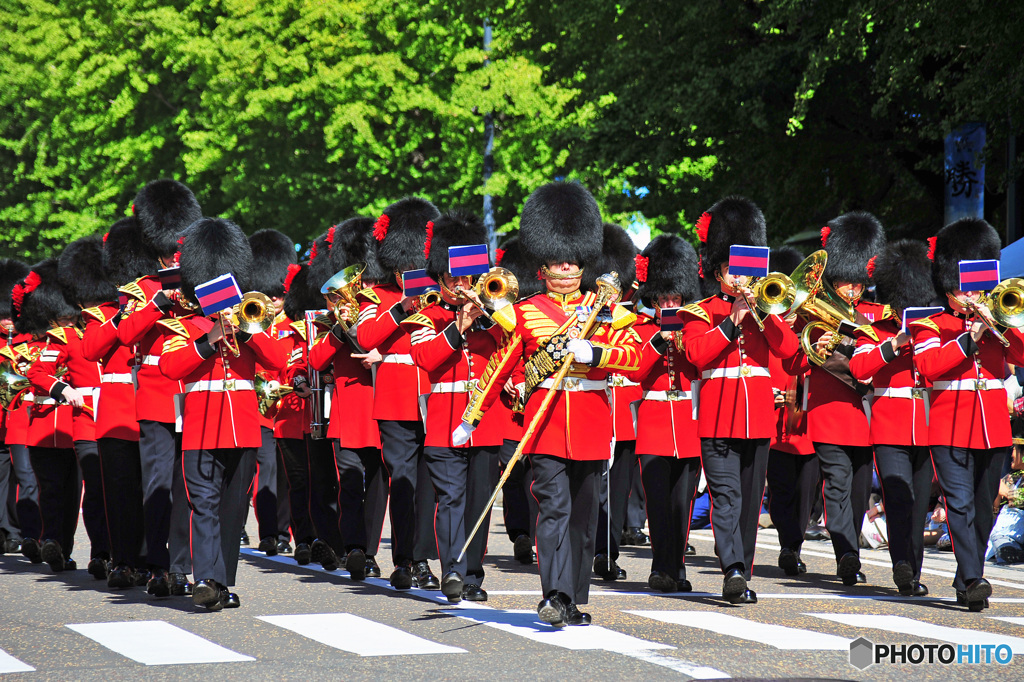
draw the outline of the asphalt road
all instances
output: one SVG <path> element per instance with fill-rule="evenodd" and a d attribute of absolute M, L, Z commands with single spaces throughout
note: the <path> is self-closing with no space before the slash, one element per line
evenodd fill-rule
<path fill-rule="evenodd" d="M 535 567 L 518 565 L 496 513 L 484 586 L 491 593 L 488 603 L 451 605 L 437 592 L 392 590 L 385 582 L 390 569 L 386 542 L 378 556 L 385 580 L 351 581 L 343 570 L 327 574 L 318 566 L 298 567 L 290 557 L 267 558 L 252 549 L 243 554 L 236 588 L 243 608 L 213 613 L 195 611 L 189 598 L 151 599 L 141 588 L 114 593 L 82 571 L 53 575 L 45 564 L 32 565 L 19 556 L 0 556 L 0 671 L 13 679 L 99 680 L 132 678 L 217 679 L 392 679 L 396 678 L 473 680 L 544 679 L 685 679 L 689 677 L 1003 680 L 1024 678 L 1024 569 L 992 567 L 987 575 L 996 589 L 989 610 L 969 614 L 952 600 L 952 554 L 928 553 L 924 578 L 933 596 L 915 599 L 898 598 L 891 583 L 888 556 L 884 551 L 863 552 L 868 584 L 846 589 L 835 577 L 829 543 L 806 543 L 803 555 L 810 573 L 789 579 L 776 567 L 777 545 L 774 530 L 761 530 L 753 588 L 760 594 L 757 605 L 731 606 L 720 601 L 721 579 L 709 531 L 696 531 L 691 538 L 699 554 L 687 559 L 693 594 L 655 595 L 645 587 L 651 555 L 648 548 L 624 548 L 620 562 L 630 577 L 612 584 L 594 578 L 589 607 L 595 625 L 557 630 L 535 621 L 540 587 Z M 1010 665 L 877 664 L 862 671 L 849 664 L 849 643 L 860 637 L 887 645 L 1005 644 L 1016 654 Z M 84 568 L 88 542 L 80 525 L 77 559 Z"/>

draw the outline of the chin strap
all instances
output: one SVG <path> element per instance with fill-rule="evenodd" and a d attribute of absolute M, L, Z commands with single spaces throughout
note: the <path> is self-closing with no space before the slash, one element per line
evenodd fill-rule
<path fill-rule="evenodd" d="M 585 268 L 580 268 L 573 272 L 566 274 L 553 273 L 546 265 L 542 265 L 540 269 L 545 278 L 553 280 L 558 280 L 577 279 L 581 278 Z"/>

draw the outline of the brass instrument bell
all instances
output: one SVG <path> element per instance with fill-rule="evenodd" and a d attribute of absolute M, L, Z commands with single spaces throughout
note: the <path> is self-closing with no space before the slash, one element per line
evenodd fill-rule
<path fill-rule="evenodd" d="M 264 332 L 272 326 L 277 314 L 273 302 L 270 297 L 260 292 L 253 291 L 244 294 L 241 301 L 231 312 L 231 323 L 244 333 L 253 335 Z"/>

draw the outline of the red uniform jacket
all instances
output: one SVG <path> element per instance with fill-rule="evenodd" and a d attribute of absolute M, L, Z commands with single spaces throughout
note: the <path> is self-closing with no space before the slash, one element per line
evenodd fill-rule
<path fill-rule="evenodd" d="M 274 427 L 275 437 L 301 440 L 309 432 L 312 418 L 311 406 L 309 400 L 301 398 L 294 393 L 289 393 L 279 401 L 275 416 Z M 305 320 L 289 321 L 288 325 L 279 330 L 278 337 L 283 347 L 288 354 L 286 365 L 280 376 L 281 385 L 291 385 L 296 376 L 308 377 L 306 331 Z"/>
<path fill-rule="evenodd" d="M 170 379 L 159 370 L 159 363 L 166 332 L 156 324 L 162 320 L 172 318 L 176 314 L 185 314 L 182 309 L 170 301 L 162 294 L 159 279 L 153 276 L 146 276 L 123 288 L 122 291 L 129 293 L 130 300 L 117 327 L 119 341 L 124 345 L 136 348 L 137 381 L 136 419 L 170 423 L 175 422 L 173 396 L 183 391 L 181 382 Z"/>
<path fill-rule="evenodd" d="M 64 328 L 48 330 L 44 339 L 36 340 L 29 344 L 30 349 L 38 349 L 40 353 L 38 357 L 29 368 L 26 375 L 32 383 L 33 401 L 29 411 L 28 438 L 28 446 L 51 448 L 73 448 L 73 408 L 66 404 L 59 404 L 60 394 L 66 384 L 58 380 L 55 375 L 59 366 L 58 362 L 64 353 L 64 346 L 53 333 L 63 334 Z"/>
<path fill-rule="evenodd" d="M 894 353 L 890 340 L 899 334 L 902 325 L 899 319 L 890 316 L 858 328 L 856 351 L 850 363 L 851 372 L 857 380 L 873 383 L 874 397 L 871 408 L 870 433 L 872 443 L 880 445 L 928 446 L 928 384 L 915 365 L 912 346 L 909 342 Z"/>
<path fill-rule="evenodd" d="M 418 405 L 418 396 L 429 391 L 429 382 L 425 372 L 414 364 L 411 357 L 411 344 L 409 336 L 399 324 L 409 316 L 401 307 L 403 291 L 395 285 L 377 285 L 359 292 L 360 309 L 357 331 L 358 345 L 366 350 L 375 349 L 385 357 L 377 369 L 373 408 L 373 418 L 379 420 L 402 421 L 415 421 L 421 418 Z"/>
<path fill-rule="evenodd" d="M 932 385 L 929 427 L 929 444 L 975 449 L 985 449 L 1010 446 L 1012 442 L 1006 393 L 1002 386 L 1006 362 L 1024 364 L 1024 338 L 1019 330 L 1011 329 L 1004 332 L 1011 345 L 1005 348 L 987 332 L 976 345 L 969 333 L 970 320 L 948 311 L 911 323 L 911 329 L 916 363 L 921 373 Z"/>
<path fill-rule="evenodd" d="M 136 418 L 135 391 L 133 380 L 134 349 L 119 342 L 117 331 L 120 312 L 117 304 L 104 304 L 98 307 L 83 310 L 83 317 L 86 322 L 86 330 L 83 339 L 83 353 L 86 359 L 100 362 L 101 370 L 99 398 L 96 402 L 95 426 L 97 438 L 113 438 L 137 442 L 139 438 L 139 426 Z"/>
<path fill-rule="evenodd" d="M 766 315 L 764 321 L 764 333 L 759 330 L 755 321 L 748 314 L 737 329 L 730 319 L 733 297 L 721 293 L 702 301 L 685 306 L 679 313 L 684 322 L 682 342 L 688 359 L 701 373 L 702 382 L 699 399 L 698 434 L 701 438 L 772 438 L 775 430 L 774 402 L 769 367 L 769 354 L 786 360 L 798 351 L 799 341 L 785 321 L 777 315 Z"/>
<path fill-rule="evenodd" d="M 185 385 L 182 436 L 182 450 L 260 447 L 261 436 L 256 395 L 251 386 L 256 373 L 256 362 L 271 371 L 280 371 L 286 364 L 283 344 L 266 332 L 247 337 L 238 334 L 239 357 L 234 357 L 222 341 L 215 347 L 207 341 L 206 325 L 199 327 L 194 317 L 177 320 L 187 332 L 187 338 L 175 332 L 168 332 L 162 351 L 159 368 L 172 380 L 182 380 Z M 232 388 L 233 381 L 244 382 L 247 387 Z"/>
<path fill-rule="evenodd" d="M 426 446 L 437 447 L 452 447 L 452 432 L 457 428 L 468 405 L 470 392 L 482 374 L 488 362 L 497 350 L 497 340 L 491 332 L 472 327 L 463 336 L 455 325 L 456 313 L 452 306 L 443 302 L 429 306 L 401 323 L 410 330 L 411 352 L 415 363 L 427 373 L 430 384 L 427 397 Z M 463 447 L 500 446 L 504 439 L 503 416 L 495 410 L 493 415 L 488 413 Z"/>
<path fill-rule="evenodd" d="M 17 364 L 17 355 L 14 351 L 13 347 L 9 345 L 5 334 L 0 334 L 0 362 L 8 362 L 13 369 Z M 6 439 L 7 421 L 7 410 L 0 409 L 0 443 L 7 443 Z"/>
<path fill-rule="evenodd" d="M 5 421 L 6 429 L 4 442 L 9 445 L 28 445 L 28 431 L 30 403 L 19 400 L 12 405 L 12 409 L 7 412 Z M 31 336 L 24 334 L 17 334 L 12 340 L 11 345 L 4 348 L 4 356 L 15 361 L 15 370 L 22 375 L 26 375 L 32 361 L 36 355 L 35 351 L 30 351 L 29 344 Z"/>
<path fill-rule="evenodd" d="M 85 408 L 73 408 L 73 441 L 96 441 L 94 415 L 100 380 L 100 367 L 98 363 L 85 358 L 81 329 L 69 326 L 48 331 L 49 346 L 39 361 L 32 366 L 36 372 L 55 372 L 58 367 L 67 367 L 67 372 L 58 380 L 54 373 L 41 382 L 52 380 L 57 382 L 48 391 L 51 397 L 59 400 L 64 387 L 70 385 L 83 394 Z M 51 357 L 54 351 L 58 354 L 54 361 L 48 362 L 43 359 Z"/>
<path fill-rule="evenodd" d="M 814 444 L 807 435 L 807 414 L 803 407 L 802 393 L 806 375 L 792 376 L 785 371 L 781 360 L 771 354 L 769 366 L 773 388 L 788 393 L 787 400 L 791 401 L 786 405 L 776 408 L 776 433 L 771 442 L 770 449 L 797 455 L 815 455 Z"/>
<path fill-rule="evenodd" d="M 364 368 L 360 360 L 352 357 L 352 350 L 340 326 L 336 325 L 328 332 L 319 336 L 309 354 L 309 364 L 315 371 L 322 371 L 334 364 L 334 395 L 332 399 L 330 420 L 328 427 L 328 438 L 338 438 L 341 448 L 354 449 L 370 447 L 379 449 L 381 445 L 379 428 L 374 417 L 374 370 Z M 380 373 L 384 367 L 380 364 L 375 371 Z"/>
<path fill-rule="evenodd" d="M 700 440 L 697 434 L 697 423 L 693 414 L 693 388 L 698 378 L 697 370 L 677 347 L 662 338 L 660 324 L 652 318 L 642 316 L 634 328 L 643 343 L 639 368 L 626 376 L 640 382 L 643 399 L 637 412 L 637 454 L 669 456 L 679 458 L 700 457 Z"/>
<path fill-rule="evenodd" d="M 625 308 L 613 304 L 601 317 L 589 339 L 595 346 L 594 359 L 590 365 L 574 363 L 562 387 L 548 388 L 539 385 L 526 400 L 524 424 L 531 422 L 548 390 L 558 390 L 556 395 L 524 450 L 525 454 L 545 454 L 573 460 L 606 460 L 611 456 L 612 430 L 610 407 L 606 391 L 607 375 L 610 370 L 631 371 L 639 368 L 639 338 L 631 328 L 636 316 Z M 583 294 L 578 291 L 564 296 L 550 293 L 533 296 L 493 314 L 507 332 L 501 350 L 493 357 L 480 382 L 480 395 L 472 399 L 463 418 L 475 425 L 497 398 L 507 379 L 514 376 L 518 359 L 523 358 L 526 362 L 554 336 L 576 328 L 578 311 L 592 307 L 597 296 L 592 292 Z"/>

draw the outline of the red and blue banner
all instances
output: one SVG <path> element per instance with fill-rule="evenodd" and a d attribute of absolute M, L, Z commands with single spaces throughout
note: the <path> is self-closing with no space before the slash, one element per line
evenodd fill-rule
<path fill-rule="evenodd" d="M 181 281 L 180 276 L 180 267 L 175 266 L 168 268 L 160 269 L 157 274 L 161 284 L 162 289 L 169 290 L 179 289 Z"/>
<path fill-rule="evenodd" d="M 762 277 L 768 275 L 769 247 L 739 245 L 731 245 L 730 249 L 729 266 L 729 274 L 733 276 Z"/>
<path fill-rule="evenodd" d="M 911 307 L 904 310 L 903 315 L 903 322 L 902 331 L 906 334 L 910 334 L 909 325 L 915 321 L 929 317 L 932 315 L 940 313 L 944 310 L 942 307 Z"/>
<path fill-rule="evenodd" d="M 960 278 L 960 291 L 981 291 L 993 289 L 1000 281 L 999 260 L 960 260 L 959 264 Z"/>
<path fill-rule="evenodd" d="M 419 269 L 417 270 L 412 270 L 402 273 L 403 292 L 406 297 L 413 297 L 421 295 L 431 291 L 439 291 L 440 288 L 436 281 L 428 276 L 425 269 Z"/>
<path fill-rule="evenodd" d="M 448 248 L 449 258 L 449 272 L 453 277 L 470 276 L 487 273 L 490 269 L 487 244 L 475 244 L 471 245 L 453 246 Z"/>
<path fill-rule="evenodd" d="M 212 315 L 234 306 L 241 302 L 242 294 L 233 274 L 227 273 L 195 287 L 195 295 L 204 315 Z"/>
<path fill-rule="evenodd" d="M 665 308 L 661 310 L 661 331 L 666 332 L 682 331 L 684 325 L 684 321 L 679 314 L 682 308 Z"/>

